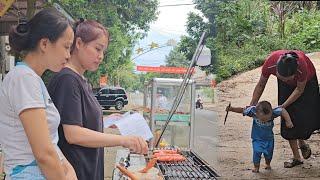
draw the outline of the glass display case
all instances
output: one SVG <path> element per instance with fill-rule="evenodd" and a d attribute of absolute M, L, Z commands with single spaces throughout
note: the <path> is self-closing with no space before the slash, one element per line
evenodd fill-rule
<path fill-rule="evenodd" d="M 144 93 L 144 117 L 149 120 L 149 124 L 152 131 L 155 135 L 154 141 L 157 137 L 157 133 L 163 129 L 163 126 L 168 118 L 169 112 L 173 105 L 183 79 L 161 78 L 155 78 L 145 84 Z M 173 115 L 163 137 L 163 142 L 171 145 L 175 145 L 180 147 L 184 147 L 188 148 L 190 145 L 190 126 L 191 120 L 194 116 L 195 102 L 195 85 L 194 81 L 190 80 L 183 96 L 176 111 Z"/>

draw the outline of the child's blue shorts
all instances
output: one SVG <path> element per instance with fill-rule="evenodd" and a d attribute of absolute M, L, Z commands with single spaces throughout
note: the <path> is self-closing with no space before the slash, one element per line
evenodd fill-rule
<path fill-rule="evenodd" d="M 270 140 L 252 140 L 253 152 L 253 163 L 256 164 L 260 164 L 261 156 L 263 154 L 265 159 L 271 161 L 273 156 L 274 144 L 274 139 Z"/>

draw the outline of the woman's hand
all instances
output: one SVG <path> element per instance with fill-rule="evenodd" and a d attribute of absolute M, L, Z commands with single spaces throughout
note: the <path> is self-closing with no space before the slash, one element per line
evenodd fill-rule
<path fill-rule="evenodd" d="M 109 128 L 114 129 L 118 128 L 117 127 L 117 126 L 113 124 L 114 125 L 109 126 Z"/>
<path fill-rule="evenodd" d="M 137 136 L 123 136 L 123 138 L 122 143 L 121 143 L 123 147 L 130 149 L 130 151 L 135 152 L 133 153 L 143 154 L 147 154 L 148 150 L 148 146 L 146 141 L 141 137 Z"/>
<path fill-rule="evenodd" d="M 74 169 L 70 163 L 65 159 L 63 159 L 62 162 L 62 164 L 66 177 L 67 180 L 77 180 L 77 177 Z"/>
<path fill-rule="evenodd" d="M 106 121 L 110 120 L 108 119 L 112 119 L 119 120 L 121 117 L 122 119 L 122 114 L 118 113 L 114 113 L 110 115 L 109 114 L 106 118 Z M 117 126 L 113 124 L 114 125 L 109 126 L 109 128 L 116 129 L 117 127 Z"/>
<path fill-rule="evenodd" d="M 285 122 L 287 128 L 293 128 L 294 126 L 292 122 L 291 118 L 289 114 L 285 108 L 282 108 L 281 116 L 284 118 Z"/>
<path fill-rule="evenodd" d="M 115 113 L 108 115 L 106 118 L 107 121 L 109 118 L 112 119 L 120 119 L 122 116 L 122 114 L 118 113 Z"/>
<path fill-rule="evenodd" d="M 286 122 L 286 127 L 289 128 L 293 128 L 294 126 L 292 122 L 293 121 L 286 121 L 285 124 Z"/>
<path fill-rule="evenodd" d="M 111 117 L 116 116 L 114 117 L 120 116 L 121 118 L 122 114 L 118 113 L 113 113 L 111 114 L 107 117 Z"/>

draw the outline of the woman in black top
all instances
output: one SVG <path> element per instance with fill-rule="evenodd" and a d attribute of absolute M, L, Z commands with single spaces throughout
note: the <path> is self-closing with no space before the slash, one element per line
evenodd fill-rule
<path fill-rule="evenodd" d="M 93 95 L 92 91 L 83 75 L 85 71 L 96 71 L 104 56 L 104 52 L 108 45 L 109 33 L 103 26 L 95 21 L 85 20 L 87 21 L 78 22 L 75 28 L 75 38 L 71 53 L 71 57 L 68 62 L 65 68 L 55 75 L 49 84 L 48 89 L 54 103 L 61 115 L 61 123 L 59 127 L 59 146 L 76 171 L 77 176 L 79 180 L 104 180 L 104 154 L 103 147 L 122 146 L 130 149 L 131 151 L 142 154 L 147 152 L 147 143 L 141 137 L 127 136 L 123 136 L 103 133 L 102 109 L 96 99 Z"/>

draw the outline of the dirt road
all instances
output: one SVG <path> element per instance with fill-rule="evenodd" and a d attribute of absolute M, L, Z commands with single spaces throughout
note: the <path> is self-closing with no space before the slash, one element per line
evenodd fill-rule
<path fill-rule="evenodd" d="M 252 153 L 250 133 L 252 123 L 251 118 L 244 117 L 240 114 L 230 113 L 225 126 L 223 125 L 223 121 L 225 113 L 225 108 L 230 101 L 235 106 L 245 106 L 249 104 L 253 90 L 260 76 L 261 68 L 257 68 L 234 77 L 217 85 L 218 91 L 218 99 L 216 103 L 207 108 L 218 112 L 219 115 L 218 132 L 219 145 L 217 149 L 218 156 L 216 170 L 222 175 L 222 179 L 309 179 L 320 179 L 320 134 L 314 134 L 309 140 L 312 151 L 312 155 L 310 159 L 304 160 L 304 164 L 293 168 L 289 169 L 283 167 L 283 162 L 291 158 L 291 153 L 288 142 L 280 137 L 280 120 L 278 117 L 275 121 L 275 126 L 274 130 L 275 136 L 275 147 L 273 159 L 271 164 L 272 170 L 270 171 L 264 170 L 264 160 L 262 160 L 260 173 L 251 173 L 252 163 Z M 270 101 L 273 105 L 277 105 L 277 85 L 275 77 L 271 75 L 261 99 Z M 309 55 L 315 65 L 317 70 L 318 78 L 320 77 L 320 53 L 314 53 Z"/>

